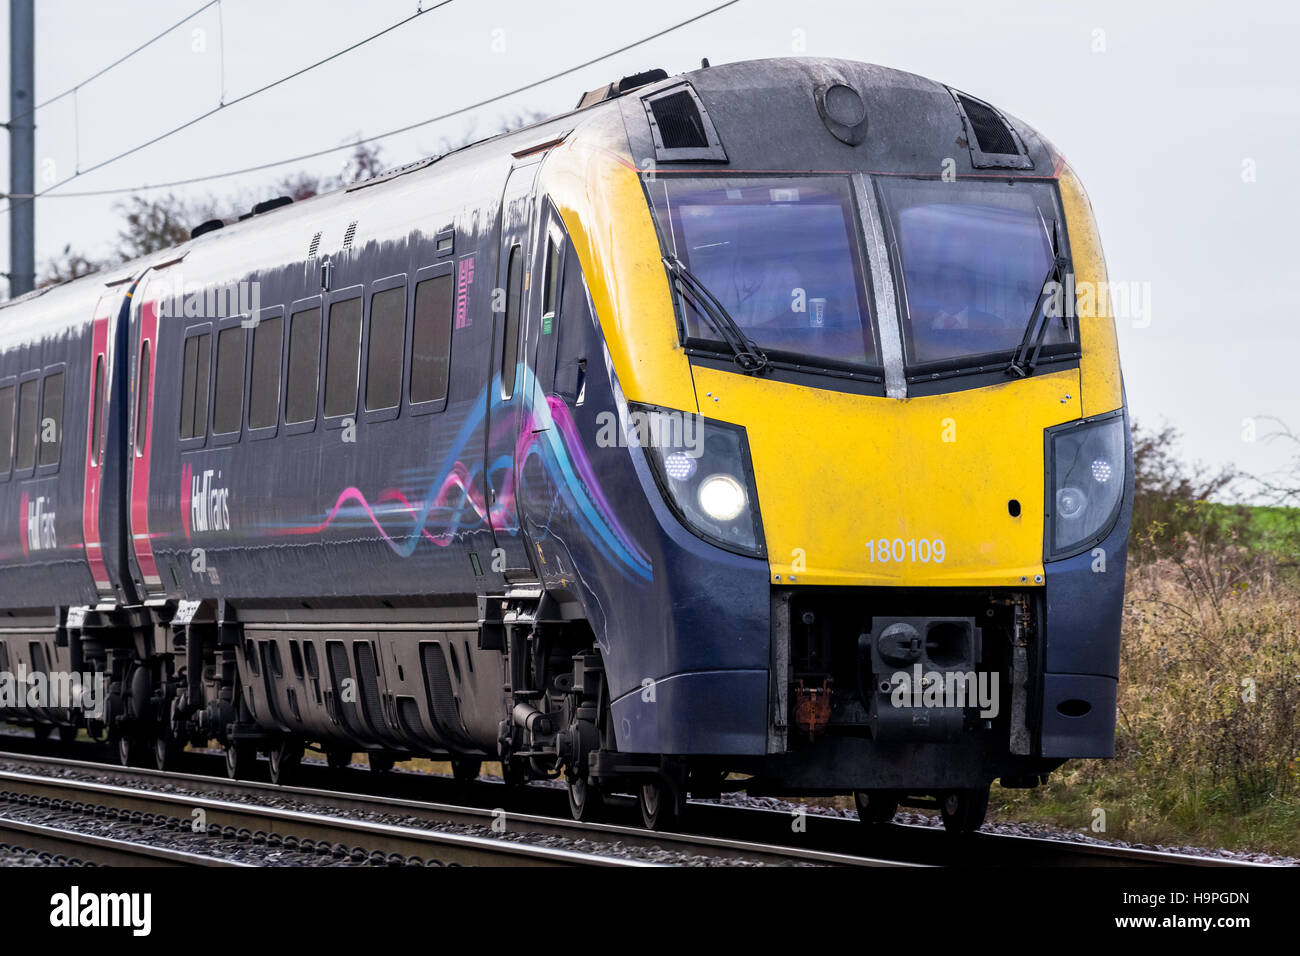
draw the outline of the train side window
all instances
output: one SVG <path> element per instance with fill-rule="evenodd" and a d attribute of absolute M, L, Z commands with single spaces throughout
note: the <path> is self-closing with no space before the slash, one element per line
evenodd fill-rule
<path fill-rule="evenodd" d="M 93 382 L 93 393 L 94 399 L 91 426 L 91 441 L 90 462 L 95 465 L 101 464 L 102 440 L 102 426 L 105 396 L 104 367 L 104 356 L 101 354 L 96 357 Z M 4 411 L 0 409 L 0 416 Z"/>
<path fill-rule="evenodd" d="M 145 340 L 142 346 L 137 394 L 137 404 L 135 420 L 135 426 L 134 447 L 136 456 L 143 456 L 148 424 L 148 398 L 150 389 L 151 367 L 151 344 L 149 340 Z"/>
<path fill-rule="evenodd" d="M 283 317 L 278 316 L 260 320 L 253 331 L 253 350 L 249 405 L 249 428 L 263 428 L 273 426 L 278 423 L 283 329 Z"/>
<path fill-rule="evenodd" d="M 365 400 L 365 406 L 368 411 L 392 408 L 398 405 L 400 401 L 405 325 L 405 286 L 401 286 L 374 293 L 371 298 Z"/>
<path fill-rule="evenodd" d="M 21 471 L 28 470 L 34 467 L 35 461 L 39 392 L 39 379 L 31 379 L 21 383 L 19 390 L 18 428 L 16 452 L 16 470 Z"/>
<path fill-rule="evenodd" d="M 290 337 L 285 404 L 285 424 L 300 423 L 315 420 L 317 407 L 321 329 L 321 311 L 319 307 L 293 313 L 290 322 Z"/>
<path fill-rule="evenodd" d="M 555 344 L 554 377 L 554 393 L 575 405 L 582 405 L 585 399 L 586 361 L 587 340 L 593 325 L 583 276 L 572 243 L 567 243 L 562 270 L 563 277 L 558 318 L 557 340 Z"/>
<path fill-rule="evenodd" d="M 180 434 L 182 440 L 201 437 L 206 434 L 211 354 L 211 332 L 189 337 L 185 343 L 183 363 Z"/>
<path fill-rule="evenodd" d="M 57 465 L 60 458 L 63 423 L 64 373 L 60 371 L 47 375 L 43 380 L 42 393 L 39 464 L 43 466 Z"/>
<path fill-rule="evenodd" d="M 412 361 L 409 400 L 413 403 L 439 401 L 446 397 L 448 388 L 454 294 L 453 276 L 450 272 L 420 282 L 416 285 L 412 339 Z"/>
<path fill-rule="evenodd" d="M 521 247 L 515 244 L 511 249 L 508 263 L 506 309 L 503 338 L 501 369 L 501 396 L 503 400 L 511 399 L 515 389 L 517 373 L 518 335 L 520 315 L 522 276 L 522 260 Z"/>
<path fill-rule="evenodd" d="M 245 330 L 241 325 L 220 330 L 218 335 L 213 426 L 213 434 L 226 434 L 239 432 L 242 417 L 245 362 Z"/>
<path fill-rule="evenodd" d="M 334 303 L 330 305 L 327 341 L 325 392 L 325 417 L 337 417 L 355 412 L 358 386 L 362 299 L 358 297 Z"/>
<path fill-rule="evenodd" d="M 544 269 L 543 316 L 555 316 L 557 301 L 558 278 L 557 273 L 558 251 L 554 238 L 548 237 L 547 244 L 547 250 Z"/>
<path fill-rule="evenodd" d="M 0 478 L 8 477 L 13 459 L 14 420 L 15 406 L 15 388 L 12 384 L 0 389 Z"/>

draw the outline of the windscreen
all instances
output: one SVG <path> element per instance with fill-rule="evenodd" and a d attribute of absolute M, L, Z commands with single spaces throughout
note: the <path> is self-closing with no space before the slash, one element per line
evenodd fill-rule
<path fill-rule="evenodd" d="M 858 220 L 847 180 L 828 177 L 754 178 L 684 178 L 659 176 L 647 182 L 665 243 L 724 308 L 739 327 L 756 345 L 776 359 L 783 355 L 828 365 L 879 366 L 861 266 Z M 719 335 L 695 309 L 684 307 L 687 341 L 719 342 Z"/>
<path fill-rule="evenodd" d="M 909 366 L 940 362 L 959 364 L 964 357 L 991 353 L 1010 353 L 1020 344 L 1052 263 L 1052 225 L 1061 219 L 1053 189 L 1045 183 L 914 180 L 882 177 L 878 182 L 890 226 L 900 279 L 904 348 Z M 1058 308 L 1042 342 L 1047 349 L 1074 341 L 1073 321 Z"/>

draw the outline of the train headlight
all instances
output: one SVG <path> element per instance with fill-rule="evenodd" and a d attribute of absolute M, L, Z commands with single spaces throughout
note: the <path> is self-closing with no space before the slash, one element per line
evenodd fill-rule
<path fill-rule="evenodd" d="M 732 521 L 744 510 L 747 504 L 746 494 L 742 485 L 729 474 L 714 474 L 704 479 L 699 486 L 698 499 L 701 509 L 713 520 L 724 522 Z"/>
<path fill-rule="evenodd" d="M 670 478 L 676 481 L 685 481 L 693 477 L 698 468 L 697 459 L 684 451 L 676 451 L 664 456 L 665 473 Z"/>
<path fill-rule="evenodd" d="M 1125 481 L 1125 419 L 1122 412 L 1102 418 L 1070 423 L 1047 431 L 1049 464 L 1047 559 L 1059 558 L 1084 550 L 1102 540 L 1112 527 L 1121 507 Z"/>
<path fill-rule="evenodd" d="M 1056 497 L 1057 515 L 1066 520 L 1075 520 L 1087 506 L 1087 498 L 1079 488 L 1067 487 L 1058 491 Z"/>
<path fill-rule="evenodd" d="M 628 405 L 628 431 L 643 445 L 664 497 L 681 522 L 696 535 L 723 548 L 748 555 L 765 556 L 765 550 L 745 429 L 689 413 L 638 405 Z"/>

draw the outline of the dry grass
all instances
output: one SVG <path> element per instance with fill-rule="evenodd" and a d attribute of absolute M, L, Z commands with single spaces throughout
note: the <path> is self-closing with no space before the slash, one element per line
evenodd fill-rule
<path fill-rule="evenodd" d="M 1106 812 L 1106 836 L 1148 842 L 1209 845 L 1300 855 L 1300 584 L 1268 556 L 1229 544 L 1209 547 L 1188 538 L 1169 556 L 1130 569 L 1125 611 L 1115 760 L 1067 763 L 1048 786 L 1032 791 L 994 791 L 998 816 L 1048 822 L 1072 828 L 1091 827 L 1098 807 Z"/>

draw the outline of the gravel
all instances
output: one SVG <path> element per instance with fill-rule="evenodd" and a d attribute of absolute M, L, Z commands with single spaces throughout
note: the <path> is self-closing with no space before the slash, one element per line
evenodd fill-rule
<path fill-rule="evenodd" d="M 679 866 L 763 866 L 758 861 L 693 854 L 668 847 L 650 847 L 607 841 L 510 831 L 508 813 L 505 832 L 494 832 L 490 827 L 452 823 L 432 823 L 419 817 L 372 811 L 352 812 L 272 795 L 232 793 L 221 798 L 238 803 L 288 809 L 444 832 L 512 841 L 640 861 Z M 1083 828 L 1074 830 L 1035 823 L 989 820 L 980 832 L 1123 848 L 1187 854 L 1274 865 L 1300 866 L 1300 859 L 1269 853 L 1103 839 Z M 801 811 L 811 815 L 857 819 L 854 810 L 772 797 L 753 797 L 743 793 L 727 793 L 718 799 L 699 802 L 779 811 L 786 814 Z M 323 860 L 315 855 L 237 844 L 229 850 L 238 854 L 233 858 L 269 865 L 354 865 L 352 861 Z M 92 772 L 57 769 L 34 771 L 29 765 L 0 760 L 0 769 L 44 773 L 59 777 L 138 787 L 138 782 L 114 773 L 110 768 Z M 939 814 L 905 808 L 894 819 L 899 824 L 941 829 Z M 212 795 L 185 787 L 183 781 L 165 782 L 149 788 L 163 792 L 200 797 Z M 211 836 L 197 835 L 205 848 L 218 844 Z M 393 773 L 423 774 L 427 771 L 397 770 Z"/>
<path fill-rule="evenodd" d="M 494 832 L 491 827 L 447 822 L 431 822 L 416 816 L 374 811 L 349 811 L 275 795 L 234 792 L 220 795 L 221 799 L 240 804 L 291 810 L 439 832 L 514 842 L 650 863 L 679 866 L 760 866 L 771 865 L 755 860 L 694 854 L 669 847 L 630 845 L 618 840 L 604 841 L 509 830 L 509 814 L 504 814 L 505 832 Z M 340 859 L 254 845 L 181 830 L 136 825 L 75 813 L 34 808 L 21 808 L 35 815 L 18 817 L 14 806 L 0 803 L 0 815 L 19 819 L 89 827 L 88 832 L 261 865 L 365 865 L 365 860 Z M 34 768 L 29 764 L 0 760 L 0 769 L 105 784 L 140 787 L 140 782 L 109 770 L 84 771 L 61 768 Z M 147 788 L 158 792 L 211 799 L 214 794 L 185 787 L 183 780 L 162 782 Z M 790 865 L 816 865 L 794 860 Z"/>
<path fill-rule="evenodd" d="M 79 860 L 74 860 L 39 851 L 3 844 L 0 848 L 0 867 L 61 867 L 65 866 L 80 867 L 91 865 Z"/>

